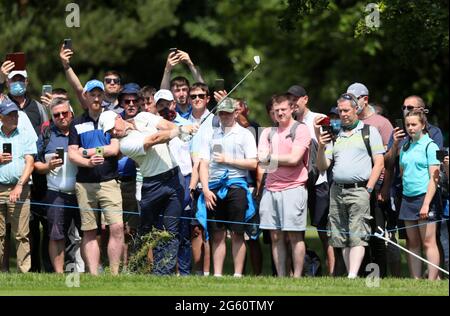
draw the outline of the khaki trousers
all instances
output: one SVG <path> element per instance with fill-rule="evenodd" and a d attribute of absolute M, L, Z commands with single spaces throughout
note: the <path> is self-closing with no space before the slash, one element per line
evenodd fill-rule
<path fill-rule="evenodd" d="M 9 198 L 10 192 L 14 189 L 14 185 L 4 185 L 0 184 L 0 263 L 3 259 L 4 242 L 6 227 L 6 223 L 11 223 L 11 229 L 12 233 L 15 237 L 17 260 L 17 268 L 18 272 L 24 273 L 28 272 L 31 266 L 29 235 L 30 204 L 29 197 L 30 191 L 28 185 L 24 185 L 20 198 L 20 202 L 14 203 L 9 203 Z"/>

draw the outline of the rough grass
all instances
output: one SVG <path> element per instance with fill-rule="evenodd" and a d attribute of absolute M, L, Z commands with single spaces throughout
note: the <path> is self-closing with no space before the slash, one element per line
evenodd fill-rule
<path fill-rule="evenodd" d="M 0 274 L 0 295 L 111 295 L 120 296 L 124 295 L 141 296 L 245 296 L 286 296 L 359 295 L 392 296 L 449 296 L 449 284 L 447 280 L 432 282 L 425 280 L 399 279 L 381 279 L 379 287 L 367 287 L 365 279 L 349 280 L 345 278 L 334 278 L 324 277 L 296 279 L 288 278 L 260 277 L 246 277 L 239 279 L 228 276 L 220 278 L 191 276 L 187 277 L 159 277 L 147 275 L 121 275 L 117 277 L 106 275 L 95 277 L 83 274 L 80 277 L 79 287 L 67 287 L 66 282 L 67 275 L 43 274 L 28 273 L 30 274 Z"/>

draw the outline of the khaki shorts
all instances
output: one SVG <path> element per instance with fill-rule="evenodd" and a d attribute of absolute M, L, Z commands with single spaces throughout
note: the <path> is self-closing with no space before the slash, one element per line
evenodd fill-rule
<path fill-rule="evenodd" d="M 110 225 L 118 223 L 123 223 L 122 198 L 119 183 L 115 180 L 105 181 L 107 182 L 95 183 L 76 183 L 76 193 L 80 209 L 81 221 L 81 231 L 97 230 L 97 218 L 100 214 L 101 211 L 104 216 L 106 225 Z"/>
<path fill-rule="evenodd" d="M 332 184 L 330 191 L 330 211 L 329 209 L 328 235 L 330 238 L 330 246 L 340 248 L 360 246 L 367 246 L 371 231 L 370 221 L 372 218 L 370 215 L 370 200 L 368 192 L 364 187 L 344 189 Z"/>

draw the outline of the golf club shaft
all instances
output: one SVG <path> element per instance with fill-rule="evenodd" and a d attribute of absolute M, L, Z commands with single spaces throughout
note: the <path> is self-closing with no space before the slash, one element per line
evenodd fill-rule
<path fill-rule="evenodd" d="M 201 122 L 200 125 L 210 116 L 208 115 L 214 114 L 215 111 L 220 104 L 235 90 L 258 66 L 258 64 L 254 66 L 251 71 L 244 76 L 230 91 L 230 92 L 227 93 L 208 114 Z"/>
<path fill-rule="evenodd" d="M 375 236 L 388 242 L 410 254 L 423 261 L 428 264 L 429 264 L 443 272 L 449 275 L 449 272 L 436 265 L 417 255 L 405 248 L 393 242 L 387 238 L 379 234 L 375 234 Z"/>

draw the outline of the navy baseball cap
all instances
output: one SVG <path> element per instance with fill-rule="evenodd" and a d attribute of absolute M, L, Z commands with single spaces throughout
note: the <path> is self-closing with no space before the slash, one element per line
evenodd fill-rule
<path fill-rule="evenodd" d="M 5 98 L 0 104 L 0 114 L 4 116 L 5 116 L 14 111 L 19 111 L 19 109 L 16 104 L 9 99 L 10 98 Z"/>
<path fill-rule="evenodd" d="M 121 95 L 126 94 L 138 94 L 140 91 L 140 87 L 138 84 L 134 83 L 128 83 L 124 85 L 123 88 L 120 93 Z"/>

